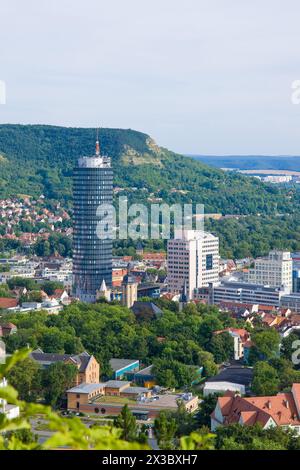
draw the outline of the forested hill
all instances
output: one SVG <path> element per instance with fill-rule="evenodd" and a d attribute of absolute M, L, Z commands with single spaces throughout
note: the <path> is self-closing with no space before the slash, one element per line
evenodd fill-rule
<path fill-rule="evenodd" d="M 282 190 L 270 185 L 266 185 L 255 179 L 236 174 L 228 174 L 187 157 L 182 156 L 160 147 L 146 134 L 131 130 L 113 129 L 100 129 L 100 140 L 102 153 L 111 156 L 115 175 L 115 186 L 123 187 L 131 200 L 147 201 L 153 198 L 160 198 L 169 203 L 179 202 L 184 203 L 192 202 L 205 204 L 205 212 L 221 212 L 225 214 L 262 214 L 291 213 L 298 210 L 297 195 L 292 190 L 287 194 Z M 72 170 L 79 156 L 94 154 L 95 130 L 83 128 L 70 128 L 42 125 L 0 125 L 0 198 L 20 194 L 38 196 L 43 193 L 47 198 L 61 200 L 68 204 L 71 199 Z"/>

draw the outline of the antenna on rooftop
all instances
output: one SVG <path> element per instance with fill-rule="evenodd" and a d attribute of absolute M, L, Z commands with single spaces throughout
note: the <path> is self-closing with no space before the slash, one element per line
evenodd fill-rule
<path fill-rule="evenodd" d="M 99 128 L 97 128 L 96 131 L 96 156 L 100 156 L 100 150 L 99 135 Z"/>

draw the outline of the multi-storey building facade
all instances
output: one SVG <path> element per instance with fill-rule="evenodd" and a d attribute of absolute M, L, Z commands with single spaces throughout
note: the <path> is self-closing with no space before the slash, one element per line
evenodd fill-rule
<path fill-rule="evenodd" d="M 223 280 L 222 282 L 209 288 L 208 296 L 210 304 L 220 304 L 224 302 L 232 302 L 244 304 L 249 304 L 268 305 L 278 307 L 281 305 L 281 298 L 288 293 L 288 291 L 274 287 L 268 287 L 263 285 L 237 282 L 238 281 Z"/>
<path fill-rule="evenodd" d="M 187 298 L 191 299 L 193 296 L 194 289 L 210 285 L 208 284 L 218 282 L 219 276 L 219 239 L 213 235 L 203 231 L 187 230 L 182 233 L 176 232 L 175 238 L 168 241 L 168 288 L 170 292 L 178 293 L 182 291 L 184 284 L 186 287 Z"/>
<path fill-rule="evenodd" d="M 293 292 L 296 293 L 300 293 L 300 253 L 298 252 L 294 252 L 296 253 L 292 253 L 293 265 L 293 270 L 292 274 L 293 282 Z"/>
<path fill-rule="evenodd" d="M 299 267 L 295 268 L 294 266 L 293 271 L 293 292 L 296 293 L 300 293 L 300 269 Z"/>
<path fill-rule="evenodd" d="M 293 293 L 286 295 L 282 296 L 281 299 L 280 306 L 283 308 L 287 308 L 292 310 L 293 312 L 300 313 L 300 294 L 299 292 L 297 293 Z"/>
<path fill-rule="evenodd" d="M 90 302 L 96 302 L 97 292 L 104 280 L 107 286 L 111 288 L 112 282 L 112 238 L 107 237 L 99 237 L 98 229 L 100 224 L 111 223 L 107 216 L 104 223 L 103 213 L 99 213 L 98 206 L 106 204 L 111 206 L 113 199 L 113 172 L 111 166 L 111 162 L 109 157 L 100 155 L 99 141 L 96 142 L 96 154 L 91 157 L 83 157 L 78 159 L 78 165 L 74 171 L 74 192 L 73 196 L 74 206 L 73 259 L 73 289 L 74 295 L 83 301 Z M 107 227 L 111 230 L 113 227 Z"/>
<path fill-rule="evenodd" d="M 271 251 L 268 257 L 255 260 L 254 267 L 250 269 L 246 278 L 247 282 L 257 284 L 267 285 L 271 287 L 280 287 L 284 286 L 287 290 L 292 291 L 292 258 L 290 252 L 280 251 Z"/>

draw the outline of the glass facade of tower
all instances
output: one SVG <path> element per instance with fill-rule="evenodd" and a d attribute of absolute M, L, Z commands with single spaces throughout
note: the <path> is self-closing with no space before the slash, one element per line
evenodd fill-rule
<path fill-rule="evenodd" d="M 109 288 L 112 284 L 112 239 L 100 239 L 97 235 L 97 227 L 101 220 L 101 215 L 97 215 L 97 210 L 100 205 L 105 204 L 112 204 L 113 200 L 113 171 L 112 171 L 109 158 L 103 156 L 97 155 L 93 157 L 83 157 L 79 159 L 77 167 L 74 169 L 73 186 L 73 203 L 74 209 L 73 222 L 73 292 L 76 297 L 83 301 L 90 302 L 95 302 L 97 294 L 103 280 Z"/>

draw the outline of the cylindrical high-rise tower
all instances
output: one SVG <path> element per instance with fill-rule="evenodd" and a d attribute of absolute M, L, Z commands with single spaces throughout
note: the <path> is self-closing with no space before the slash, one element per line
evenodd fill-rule
<path fill-rule="evenodd" d="M 112 284 L 112 239 L 100 239 L 97 235 L 97 226 L 100 220 L 97 210 L 100 205 L 113 203 L 113 173 L 110 158 L 106 156 L 101 156 L 99 142 L 97 139 L 96 146 L 96 152 L 94 156 L 90 157 L 82 157 L 78 159 L 78 164 L 74 170 L 73 187 L 73 205 L 74 209 L 73 222 L 73 294 L 81 300 L 87 302 L 95 302 L 97 297 L 97 290 L 99 290 L 103 280 L 109 288 Z"/>

